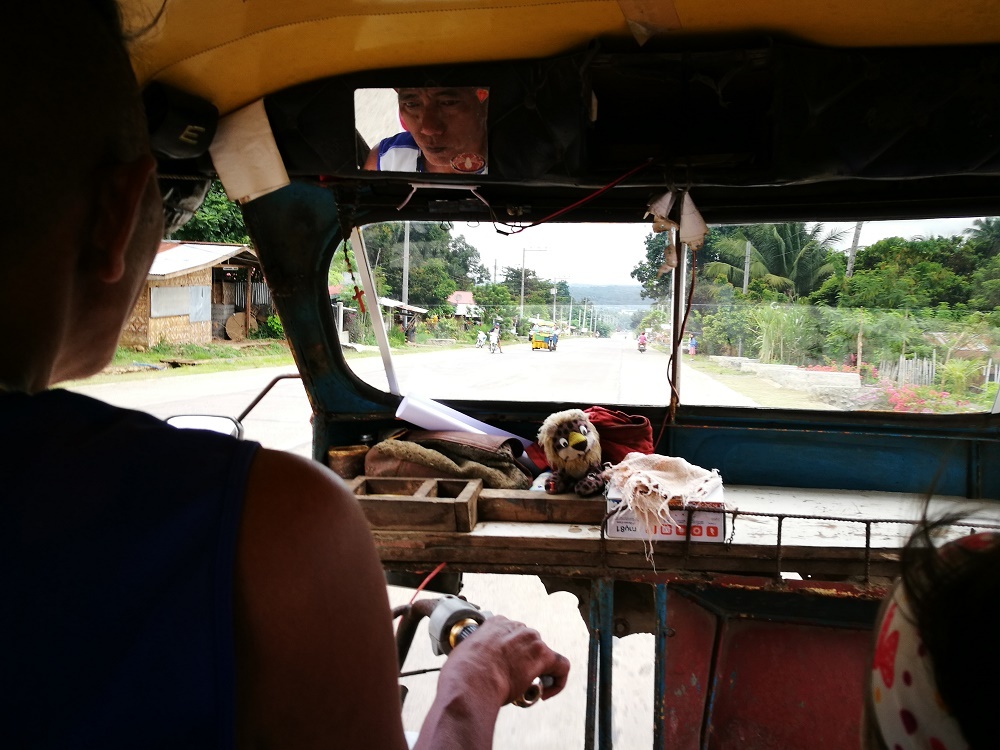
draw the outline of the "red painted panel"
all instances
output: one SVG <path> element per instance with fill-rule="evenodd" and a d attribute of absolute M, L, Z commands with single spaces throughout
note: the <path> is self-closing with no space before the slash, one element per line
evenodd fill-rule
<path fill-rule="evenodd" d="M 704 711 L 709 697 L 712 655 L 716 634 L 717 620 L 715 616 L 685 597 L 673 594 L 668 597 L 667 625 L 675 631 L 675 635 L 666 641 L 665 724 L 665 747 L 671 750 L 699 750 Z"/>
<path fill-rule="evenodd" d="M 729 620 L 725 626 L 716 669 L 716 686 L 707 746 L 712 750 L 784 750 L 799 748 L 839 750 L 858 746 L 864 676 L 867 670 L 871 639 L 871 632 L 795 624 Z"/>

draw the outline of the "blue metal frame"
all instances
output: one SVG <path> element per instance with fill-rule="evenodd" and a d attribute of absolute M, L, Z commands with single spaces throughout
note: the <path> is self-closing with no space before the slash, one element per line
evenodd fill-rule
<path fill-rule="evenodd" d="M 588 623 L 590 638 L 589 648 L 587 702 L 585 733 L 585 750 L 593 750 L 596 735 L 598 750 L 612 750 L 612 704 L 614 581 L 609 578 L 596 578 L 591 583 L 590 608 Z"/>
<path fill-rule="evenodd" d="M 654 731 L 653 748 L 663 748 L 666 735 L 666 672 L 665 667 L 667 655 L 667 639 L 669 635 L 669 630 L 666 623 L 667 613 L 667 584 L 655 584 L 654 589 L 654 605 L 656 620 L 654 668 Z"/>

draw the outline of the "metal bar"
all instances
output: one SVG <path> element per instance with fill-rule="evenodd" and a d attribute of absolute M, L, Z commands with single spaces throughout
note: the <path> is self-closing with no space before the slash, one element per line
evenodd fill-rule
<path fill-rule="evenodd" d="M 709 683 L 703 719 L 700 745 L 703 750 L 707 750 L 710 744 L 712 730 L 711 729 L 718 683 L 717 663 L 721 650 L 727 623 L 723 616 L 716 619 L 716 632 L 709 672 Z"/>
<path fill-rule="evenodd" d="M 598 582 L 600 626 L 599 635 L 600 654 L 599 659 L 599 715 L 598 720 L 599 750 L 613 750 L 612 739 L 612 686 L 613 660 L 612 656 L 613 642 L 614 580 L 602 577 Z"/>
<path fill-rule="evenodd" d="M 397 651 L 398 670 L 402 670 L 407 657 L 418 627 L 422 619 L 430 617 L 438 601 L 435 597 L 417 600 L 412 603 L 396 607 L 392 611 L 393 620 L 399 618 L 395 636 Z"/>
<path fill-rule="evenodd" d="M 871 523 L 865 523 L 865 569 L 864 580 L 866 584 L 870 583 L 871 571 L 871 554 L 872 550 L 871 545 Z"/>
<path fill-rule="evenodd" d="M 361 228 L 357 227 L 352 231 L 351 239 L 355 257 L 358 267 L 367 304 L 366 308 L 371 320 L 374 334 L 378 344 L 386 375 L 389 392 L 394 395 L 401 395 L 392 358 L 387 334 L 382 316 L 374 281 Z"/>
<path fill-rule="evenodd" d="M 781 567 L 783 554 L 782 535 L 784 516 L 779 515 L 777 525 L 777 539 L 776 572 L 775 577 L 779 579 L 781 578 Z"/>
<path fill-rule="evenodd" d="M 656 584 L 654 588 L 654 599 L 656 618 L 654 673 L 654 730 L 653 746 L 654 750 L 661 750 L 664 746 L 666 734 L 666 709 L 665 705 L 666 693 L 666 644 L 669 631 L 666 623 L 667 617 L 667 584 Z"/>
<path fill-rule="evenodd" d="M 237 418 L 237 421 L 242 422 L 264 397 L 279 381 L 287 379 L 301 379 L 301 373 L 277 375 L 254 399 Z"/>
<path fill-rule="evenodd" d="M 593 579 L 591 583 L 588 619 L 589 643 L 587 685 L 587 700 L 585 722 L 585 750 L 594 750 L 596 731 L 597 697 L 600 623 L 600 585 L 601 579 Z"/>

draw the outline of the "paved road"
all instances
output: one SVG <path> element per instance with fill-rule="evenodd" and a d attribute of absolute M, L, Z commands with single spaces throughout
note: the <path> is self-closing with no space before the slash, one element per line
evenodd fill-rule
<path fill-rule="evenodd" d="M 502 355 L 473 347 L 410 353 L 393 358 L 402 393 L 417 393 L 431 398 L 521 400 L 526 401 L 557 400 L 632 405 L 668 403 L 667 355 L 651 350 L 640 355 L 633 340 L 613 339 L 563 339 L 555 352 L 531 351 L 526 343 L 508 344 Z M 278 367 L 80 386 L 74 389 L 119 406 L 143 410 L 161 418 L 179 414 L 204 414 L 239 415 L 275 376 L 296 373 L 295 367 Z M 279 382 L 245 420 L 246 436 L 267 446 L 311 456 L 310 406 L 303 387 L 297 379 Z M 756 406 L 753 401 L 682 363 L 681 390 L 685 404 Z M 380 356 L 351 359 L 350 363 L 360 378 L 382 389 L 388 388 Z"/>
<path fill-rule="evenodd" d="M 559 341 L 557 351 L 533 350 L 524 341 L 504 344 L 503 353 L 472 347 L 407 354 L 393 358 L 401 393 L 417 393 L 431 398 L 520 400 L 525 401 L 568 401 L 586 404 L 603 403 L 630 405 L 664 405 L 669 403 L 668 355 L 652 349 L 639 353 L 634 340 L 620 335 L 605 339 L 564 338 Z M 684 403 L 695 405 L 723 405 L 756 406 L 753 401 L 682 363 L 681 390 Z M 388 389 L 380 357 L 352 360 L 350 364 L 362 379 L 379 388 Z"/>
<path fill-rule="evenodd" d="M 295 366 L 287 366 L 179 376 L 174 377 L 143 379 L 79 386 L 72 389 L 118 406 L 145 411 L 160 418 L 184 414 L 210 414 L 236 417 L 242 413 L 272 379 L 280 375 L 297 374 Z M 311 431 L 309 421 L 312 412 L 302 382 L 297 379 L 281 380 L 244 421 L 246 439 L 258 441 L 267 447 L 289 451 L 311 458 Z"/>
<path fill-rule="evenodd" d="M 558 399 L 585 403 L 666 404 L 666 355 L 652 350 L 640 355 L 633 341 L 620 338 L 599 340 L 563 339 L 556 352 L 531 351 L 526 344 L 508 345 L 502 354 L 472 348 L 408 354 L 394 358 L 403 393 L 416 392 L 432 397 L 538 400 Z M 574 668 L 564 695 L 526 710 L 510 707 L 502 710 L 497 726 L 495 747 L 501 750 L 541 750 L 583 747 L 588 630 L 579 614 L 575 597 L 564 592 L 548 596 L 537 578 L 530 576 L 468 575 L 463 593 L 467 598 L 491 610 L 531 624 L 555 648 L 569 657 Z M 78 387 L 74 389 L 117 405 L 144 410 L 158 417 L 187 413 L 239 415 L 276 375 L 295 372 L 294 368 L 285 367 L 141 380 Z M 614 731 L 616 748 L 647 748 L 652 746 L 653 640 L 651 635 L 634 635 L 616 641 L 614 653 Z M 310 407 L 300 380 L 281 381 L 245 421 L 246 437 L 272 447 L 311 456 Z M 686 403 L 754 405 L 751 401 L 691 368 L 682 367 L 682 393 Z M 403 711 L 407 729 L 418 729 L 433 696 L 434 674 L 407 678 L 411 691 Z M 406 669 L 433 667 L 440 659 L 432 656 L 423 629 L 416 639 Z M 351 360 L 360 377 L 380 387 L 386 387 L 379 357 Z M 390 598 L 393 605 L 408 601 L 412 591 L 389 587 Z"/>

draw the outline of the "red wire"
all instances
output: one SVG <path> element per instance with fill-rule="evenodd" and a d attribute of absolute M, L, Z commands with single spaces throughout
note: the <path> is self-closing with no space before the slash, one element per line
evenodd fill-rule
<path fill-rule="evenodd" d="M 630 170 L 606 185 L 589 195 L 530 224 L 515 229 L 512 233 L 518 233 L 523 230 L 537 226 L 563 214 L 594 199 L 652 163 L 652 158 L 648 160 Z"/>
<path fill-rule="evenodd" d="M 415 600 L 417 596 L 429 583 L 446 565 L 446 562 L 440 562 L 434 569 L 421 583 L 416 589 L 409 603 L 412 604 Z"/>

